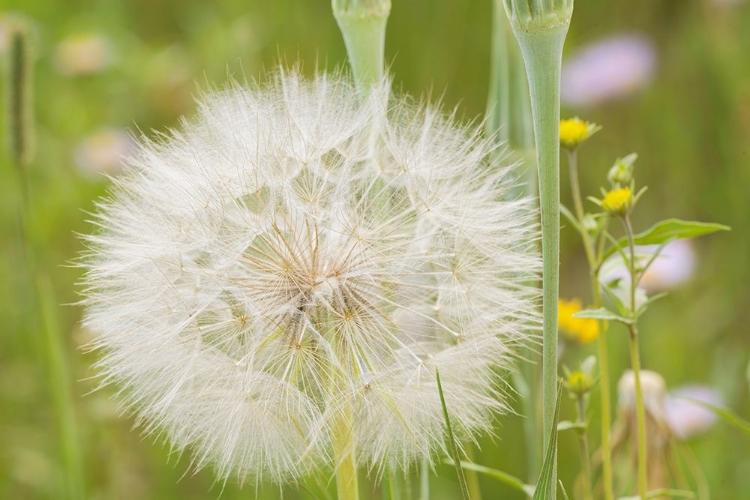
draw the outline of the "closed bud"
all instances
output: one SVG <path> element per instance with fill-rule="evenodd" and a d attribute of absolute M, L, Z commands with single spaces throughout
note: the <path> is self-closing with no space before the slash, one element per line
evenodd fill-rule
<path fill-rule="evenodd" d="M 610 190 L 605 196 L 601 203 L 601 206 L 604 211 L 610 215 L 617 216 L 626 216 L 630 211 L 633 204 L 633 198 L 631 189 L 628 187 Z"/>
<path fill-rule="evenodd" d="M 618 187 L 629 186 L 633 179 L 633 173 L 634 163 L 637 158 L 637 154 L 633 153 L 623 158 L 618 158 L 608 172 L 608 180 L 613 187 Z"/>

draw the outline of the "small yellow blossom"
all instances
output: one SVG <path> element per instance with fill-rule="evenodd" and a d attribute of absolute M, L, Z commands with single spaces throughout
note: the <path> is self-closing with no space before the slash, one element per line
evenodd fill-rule
<path fill-rule="evenodd" d="M 607 192 L 601 204 L 603 210 L 611 215 L 623 216 L 629 212 L 632 206 L 633 198 L 631 190 L 629 187 L 610 190 L 612 191 Z"/>
<path fill-rule="evenodd" d="M 590 123 L 576 117 L 571 119 L 564 119 L 560 121 L 560 145 L 571 150 L 577 147 L 597 131 L 601 128 L 595 124 Z"/>
<path fill-rule="evenodd" d="M 599 325 L 597 320 L 589 318 L 576 318 L 572 316 L 583 309 L 581 301 L 577 299 L 567 301 L 561 298 L 558 303 L 558 326 L 563 336 L 569 340 L 583 344 L 591 342 L 599 337 Z"/>

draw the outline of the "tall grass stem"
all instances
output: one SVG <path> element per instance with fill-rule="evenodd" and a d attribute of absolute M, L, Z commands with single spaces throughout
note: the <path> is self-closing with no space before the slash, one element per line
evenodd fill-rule
<path fill-rule="evenodd" d="M 559 294 L 560 183 L 559 172 L 560 75 L 563 44 L 568 30 L 568 22 L 563 24 L 547 26 L 542 29 L 523 29 L 514 25 L 514 32 L 519 42 L 526 66 L 529 83 L 538 166 L 542 233 L 543 277 L 543 351 L 542 356 L 543 416 L 543 447 L 547 449 L 553 424 L 557 394 L 557 349 L 558 339 L 557 310 Z M 552 486 L 549 499 L 556 498 L 556 488 Z M 555 465 L 551 484 L 557 485 Z"/>

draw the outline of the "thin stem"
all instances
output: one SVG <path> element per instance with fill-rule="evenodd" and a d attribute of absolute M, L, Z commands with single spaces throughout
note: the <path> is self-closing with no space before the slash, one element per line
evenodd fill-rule
<path fill-rule="evenodd" d="M 638 342 L 638 332 L 636 326 L 630 325 L 630 351 L 632 368 L 634 373 L 636 397 L 637 440 L 638 446 L 638 484 L 639 494 L 641 498 L 646 498 L 647 490 L 647 452 L 645 412 L 640 374 L 640 360 Z"/>
<path fill-rule="evenodd" d="M 585 396 L 580 395 L 576 397 L 577 423 L 583 426 L 582 430 L 578 432 L 579 448 L 581 459 L 581 463 L 584 480 L 584 500 L 592 500 L 592 473 L 587 435 L 585 412 Z"/>
<path fill-rule="evenodd" d="M 577 166 L 577 149 L 572 150 L 567 150 L 568 163 L 569 167 L 569 174 L 575 213 L 578 220 L 585 251 L 590 270 L 595 267 L 595 259 L 589 234 L 585 227 L 584 222 L 585 213 L 584 212 L 579 182 Z"/>
<path fill-rule="evenodd" d="M 607 344 L 607 336 L 604 330 L 604 323 L 599 321 L 600 334 L 598 341 L 598 355 L 600 378 L 601 434 L 602 464 L 602 479 L 605 500 L 614 500 L 611 443 L 611 401 L 609 368 Z M 602 304 L 601 293 L 599 287 L 599 272 L 598 267 L 592 270 L 591 283 L 593 295 L 593 308 L 598 309 Z"/>
<path fill-rule="evenodd" d="M 610 384 L 608 356 L 604 323 L 599 321 L 600 334 L 597 342 L 600 373 L 601 437 L 602 459 L 602 479 L 605 500 L 614 500 L 611 454 L 611 441 L 610 437 L 611 423 L 611 405 Z M 574 208 L 581 232 L 582 241 L 590 270 L 591 288 L 594 310 L 602 307 L 601 292 L 599 286 L 599 271 L 601 256 L 603 249 L 601 242 L 605 239 L 600 235 L 598 246 L 594 248 L 596 242 L 592 242 L 584 223 L 584 212 L 577 166 L 578 155 L 576 150 L 568 150 L 569 174 Z M 606 229 L 602 228 L 602 232 Z"/>
<path fill-rule="evenodd" d="M 543 352 L 542 356 L 543 414 L 543 445 L 545 449 L 549 446 L 550 435 L 553 431 L 555 408 L 557 397 L 557 312 L 559 293 L 559 232 L 560 228 L 559 209 L 560 198 L 559 181 L 559 157 L 560 77 L 562 50 L 568 27 L 567 23 L 557 26 L 549 26 L 539 30 L 527 30 L 514 28 L 525 61 L 530 88 L 531 103 L 538 163 L 542 233 L 543 277 Z M 556 486 L 556 459 L 550 484 Z M 548 498 L 553 500 L 556 496 L 556 487 L 552 486 Z"/>
<path fill-rule="evenodd" d="M 401 492 L 400 490 L 399 479 L 396 472 L 393 468 L 389 466 L 388 469 L 389 496 L 389 500 L 401 500 L 402 498 Z"/>
<path fill-rule="evenodd" d="M 478 475 L 477 471 L 469 469 L 464 470 L 470 497 L 473 500 L 481 500 L 482 498 Z M 474 444 L 470 442 L 464 446 L 467 460 L 473 463 L 476 462 L 474 448 Z"/>
<path fill-rule="evenodd" d="M 419 500 L 429 500 L 430 496 L 430 492 L 429 481 L 430 470 L 429 463 L 427 459 L 422 459 L 420 463 L 420 487 Z"/>
<path fill-rule="evenodd" d="M 636 399 L 637 440 L 638 458 L 638 489 L 640 498 L 645 500 L 648 487 L 647 478 L 647 452 L 645 411 L 640 373 L 640 360 L 637 323 L 635 321 L 629 325 L 630 339 L 630 352 L 632 369 L 634 374 Z M 637 310 L 636 297 L 637 276 L 634 238 L 634 233 L 629 216 L 625 214 L 623 221 L 625 228 L 630 252 L 629 267 L 631 280 L 630 295 L 631 314 L 635 319 Z"/>
<path fill-rule="evenodd" d="M 44 352 L 39 354 L 47 371 L 58 430 L 65 496 L 71 500 L 82 499 L 85 495 L 80 437 L 77 424 L 71 384 L 71 372 L 63 336 L 58 322 L 57 303 L 48 272 L 39 264 L 37 249 L 32 237 L 33 207 L 28 169 L 33 159 L 33 64 L 31 31 L 29 26 L 13 26 L 9 37 L 10 45 L 7 78 L 9 82 L 7 96 L 9 145 L 11 160 L 17 173 L 21 197 L 20 218 L 21 241 L 23 246 L 24 260 L 33 311 L 31 325 L 32 330 L 43 335 L 42 342 Z"/>

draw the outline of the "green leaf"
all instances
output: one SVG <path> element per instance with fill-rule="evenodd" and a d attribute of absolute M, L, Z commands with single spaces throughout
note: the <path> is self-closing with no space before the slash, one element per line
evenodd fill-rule
<path fill-rule="evenodd" d="M 649 305 L 658 300 L 667 296 L 669 292 L 663 292 L 654 295 L 648 298 L 648 300 L 641 305 L 637 312 L 638 317 L 643 314 Z"/>
<path fill-rule="evenodd" d="M 558 424 L 557 428 L 558 432 L 561 431 L 568 430 L 572 429 L 578 431 L 584 431 L 587 429 L 587 425 L 584 423 L 567 421 L 563 421 Z"/>
<path fill-rule="evenodd" d="M 703 401 L 691 398 L 684 397 L 680 399 L 688 400 L 714 413 L 730 425 L 750 436 L 750 423 L 732 411 L 726 408 L 713 405 Z"/>
<path fill-rule="evenodd" d="M 598 309 L 591 309 L 583 310 L 573 314 L 573 318 L 595 319 L 600 320 L 616 321 L 628 325 L 633 323 L 632 319 L 621 316 L 602 307 Z"/>
<path fill-rule="evenodd" d="M 463 499 L 466 500 L 470 500 L 470 496 L 468 491 L 468 487 L 461 464 L 459 447 L 452 430 L 449 413 L 446 405 L 438 368 L 436 368 L 436 380 L 447 431 L 454 465 L 455 466 Z"/>
<path fill-rule="evenodd" d="M 552 480 L 555 467 L 555 459 L 557 452 L 557 439 L 558 437 L 557 426 L 559 419 L 560 406 L 562 390 L 562 383 L 558 383 L 557 398 L 548 444 L 539 479 L 536 486 L 532 500 L 547 500 L 555 497 L 551 489 L 557 487 Z"/>
<path fill-rule="evenodd" d="M 637 245 L 648 245 L 668 243 L 668 242 L 679 239 L 689 239 L 719 231 L 728 231 L 731 227 L 721 224 L 690 221 L 685 221 L 677 219 L 668 219 L 655 224 L 650 228 L 643 232 L 634 236 L 634 243 Z M 617 246 L 621 247 L 627 244 L 627 240 L 624 236 L 617 241 Z M 613 248 L 609 248 L 605 254 L 605 258 L 617 251 Z"/>
<path fill-rule="evenodd" d="M 521 492 L 527 495 L 528 498 L 532 498 L 535 489 L 534 486 L 526 484 L 519 478 L 505 472 L 470 462 L 464 461 L 460 462 L 460 464 L 463 469 L 475 471 L 479 473 L 484 474 L 512 487 Z"/>
<path fill-rule="evenodd" d="M 564 498 L 564 500 L 570 500 L 565 488 L 561 480 L 558 480 L 558 482 Z"/>

